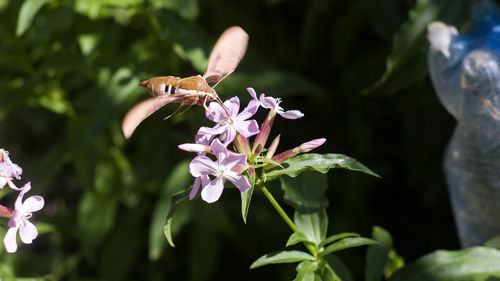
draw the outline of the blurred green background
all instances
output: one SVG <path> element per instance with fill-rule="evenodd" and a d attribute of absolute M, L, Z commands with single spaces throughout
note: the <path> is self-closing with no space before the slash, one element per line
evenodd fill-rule
<path fill-rule="evenodd" d="M 250 100 L 245 88 L 254 87 L 256 92 L 283 98 L 284 109 L 300 109 L 306 116 L 298 120 L 277 119 L 271 136 L 281 133 L 280 152 L 312 139 L 326 136 L 327 142 L 317 152 L 346 154 L 357 159 L 382 176 L 380 180 L 360 173 L 336 170 L 329 173 L 330 233 L 349 231 L 369 236 L 373 225 L 380 225 L 392 233 L 397 252 L 409 261 L 436 249 L 455 249 L 459 248 L 442 170 L 442 156 L 455 122 L 438 101 L 426 72 L 426 23 L 437 19 L 462 27 L 466 22 L 471 2 L 446 0 L 310 0 L 209 1 L 205 0 L 0 0 L 0 146 L 9 151 L 12 160 L 24 168 L 23 182 L 32 181 L 32 194 L 44 195 L 47 207 L 35 215 L 41 234 L 31 246 L 22 245 L 16 255 L 0 254 L 0 274 L 6 281 L 10 277 L 38 277 L 57 280 L 291 280 L 294 276 L 294 265 L 247 269 L 253 261 L 266 252 L 282 249 L 290 232 L 262 195 L 255 195 L 246 226 L 240 216 L 240 195 L 234 190 L 227 190 L 216 204 L 205 204 L 199 198 L 182 206 L 183 218 L 174 229 L 176 248 L 167 247 L 162 230 L 172 193 L 193 183 L 185 168 L 193 154 L 177 150 L 177 144 L 192 142 L 198 127 L 211 125 L 198 107 L 164 121 L 177 105 L 166 106 L 140 125 L 130 140 L 125 141 L 120 130 L 122 117 L 134 104 L 148 97 L 147 92 L 138 86 L 138 81 L 164 75 L 187 76 L 203 73 L 210 50 L 221 31 L 232 25 L 241 25 L 250 35 L 248 51 L 237 70 L 216 88 L 223 100 L 237 94 L 244 103 Z M 356 278 L 361 279 L 365 249 L 361 248 L 340 253 Z M 12 204 L 14 193 L 1 198 L 4 205 Z M 279 196 L 281 192 L 277 184 L 270 189 Z M 265 116 L 263 110 L 257 117 L 260 123 Z"/>

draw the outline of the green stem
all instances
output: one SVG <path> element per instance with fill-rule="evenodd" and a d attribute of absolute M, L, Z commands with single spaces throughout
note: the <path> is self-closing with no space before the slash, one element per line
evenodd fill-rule
<path fill-rule="evenodd" d="M 293 232 L 299 232 L 298 229 L 294 223 L 282 208 L 271 193 L 268 190 L 264 185 L 259 185 L 260 190 L 263 192 L 266 197 L 270 202 L 275 209 L 284 220 Z M 316 258 L 317 258 L 317 251 L 315 246 L 314 246 L 309 243 L 303 242 L 303 243 L 312 255 Z"/>
<path fill-rule="evenodd" d="M 298 230 L 296 226 L 290 218 L 281 207 L 278 202 L 277 202 L 273 196 L 264 185 L 260 185 L 259 187 L 266 197 L 270 202 L 275 209 L 285 221 L 291 229 L 294 232 L 298 232 Z"/>

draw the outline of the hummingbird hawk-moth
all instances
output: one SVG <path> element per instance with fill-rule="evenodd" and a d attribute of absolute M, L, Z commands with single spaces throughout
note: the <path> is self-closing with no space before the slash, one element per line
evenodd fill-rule
<path fill-rule="evenodd" d="M 146 88 L 153 97 L 141 102 L 128 111 L 122 123 L 122 130 L 125 137 L 129 138 L 139 124 L 157 110 L 169 103 L 177 103 L 181 106 L 186 105 L 190 106 L 197 105 L 206 107 L 206 103 L 210 101 L 216 101 L 222 104 L 214 88 L 216 84 L 212 87 L 207 83 L 218 83 L 234 71 L 245 53 L 248 42 L 248 35 L 240 26 L 234 26 L 225 30 L 218 39 L 210 55 L 207 68 L 205 74 L 183 78 L 171 76 L 155 77 L 148 80 L 142 81 L 139 85 Z"/>

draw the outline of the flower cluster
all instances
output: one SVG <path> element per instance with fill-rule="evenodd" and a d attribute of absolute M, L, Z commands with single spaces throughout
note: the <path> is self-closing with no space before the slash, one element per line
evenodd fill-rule
<path fill-rule="evenodd" d="M 252 188 L 247 176 L 253 174 L 256 167 L 272 168 L 300 153 L 307 152 L 323 144 L 326 139 L 318 139 L 307 142 L 295 148 L 274 156 L 280 140 L 280 134 L 276 137 L 268 148 L 265 156 L 261 156 L 270 133 L 271 128 L 277 114 L 286 119 L 297 119 L 305 115 L 301 111 L 295 110 L 286 111 L 280 106 L 281 100 L 273 97 L 267 97 L 262 93 L 258 99 L 254 89 L 247 88 L 253 100 L 240 112 L 240 102 L 238 97 L 234 97 L 226 101 L 222 105 L 216 102 L 209 103 L 206 113 L 206 117 L 217 124 L 213 127 L 201 127 L 195 137 L 195 143 L 179 144 L 181 150 L 199 153 L 190 163 L 189 170 L 195 181 L 189 196 L 190 200 L 196 196 L 201 188 L 201 198 L 208 203 L 213 203 L 219 199 L 223 191 L 225 182 L 230 181 L 240 192 L 245 192 Z M 260 107 L 270 110 L 260 129 L 256 120 L 250 119 Z M 248 138 L 256 135 L 251 148 L 249 143 Z M 208 157 L 207 153 L 215 156 L 215 161 Z M 234 145 L 234 150 L 227 149 L 230 144 Z M 268 158 L 263 162 L 262 157 Z"/>
<path fill-rule="evenodd" d="M 23 201 L 23 197 L 31 188 L 30 182 L 26 183 L 23 187 L 19 188 L 14 184 L 13 179 L 19 180 L 21 178 L 22 170 L 19 166 L 11 161 L 6 150 L 0 148 L 0 190 L 6 186 L 8 186 L 14 190 L 19 191 L 13 210 L 2 205 L 0 205 L 0 217 L 11 218 L 8 222 L 9 227 L 3 240 L 3 243 L 8 253 L 13 253 L 17 251 L 17 234 L 18 232 L 21 240 L 24 244 L 31 244 L 33 240 L 37 237 L 38 233 L 37 229 L 34 224 L 28 220 L 32 217 L 32 213 L 38 211 L 44 207 L 44 201 L 43 197 L 37 195 L 28 197 L 27 199 Z"/>

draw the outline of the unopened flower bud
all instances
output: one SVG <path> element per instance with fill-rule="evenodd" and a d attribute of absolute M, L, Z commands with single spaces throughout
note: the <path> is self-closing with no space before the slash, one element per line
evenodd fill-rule
<path fill-rule="evenodd" d="M 310 151 L 322 145 L 326 140 L 325 138 L 318 138 L 320 139 L 315 139 L 308 142 L 304 143 L 299 146 L 299 152 L 301 153 L 305 153 Z"/>
<path fill-rule="evenodd" d="M 296 148 L 288 150 L 277 155 L 273 157 L 272 156 L 272 160 L 278 163 L 282 163 L 287 160 L 299 154 L 299 149 L 297 146 Z"/>
<path fill-rule="evenodd" d="M 250 155 L 251 152 L 250 149 L 249 145 L 248 140 L 247 138 L 243 136 L 238 133 L 236 136 L 234 141 L 233 142 L 238 152 L 243 154 Z"/>
<path fill-rule="evenodd" d="M 193 152 L 211 152 L 210 147 L 206 145 L 190 143 L 185 143 L 187 144 L 182 144 L 178 145 L 178 148 L 184 151 Z"/>
<path fill-rule="evenodd" d="M 9 218 L 11 218 L 13 214 L 13 210 L 11 210 L 8 208 L 2 205 L 0 205 L 0 217 Z"/>
<path fill-rule="evenodd" d="M 255 155 L 259 155 L 266 143 L 271 129 L 276 116 L 276 112 L 272 110 L 270 110 L 265 120 L 262 125 L 261 125 L 259 134 L 256 136 L 252 149 L 252 153 Z"/>
<path fill-rule="evenodd" d="M 279 143 L 280 139 L 280 135 L 278 135 L 273 141 L 270 146 L 267 152 L 266 157 L 268 158 L 272 158 L 274 154 L 275 153 Z"/>

